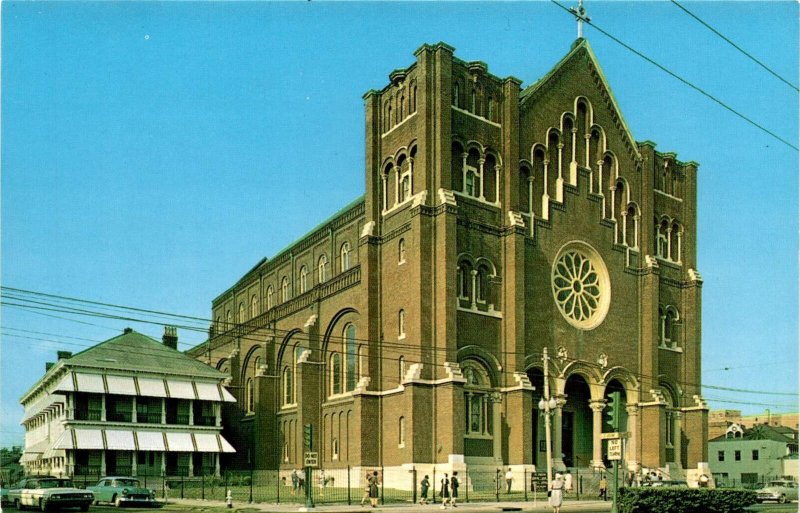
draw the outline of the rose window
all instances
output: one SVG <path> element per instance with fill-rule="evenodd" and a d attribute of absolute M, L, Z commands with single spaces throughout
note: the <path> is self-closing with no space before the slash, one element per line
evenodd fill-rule
<path fill-rule="evenodd" d="M 570 324 L 581 329 L 592 329 L 601 323 L 608 310 L 610 291 L 608 273 L 600 257 L 594 249 L 583 243 L 572 243 L 562 248 L 554 264 L 552 274 L 552 288 L 555 301 L 561 313 Z"/>

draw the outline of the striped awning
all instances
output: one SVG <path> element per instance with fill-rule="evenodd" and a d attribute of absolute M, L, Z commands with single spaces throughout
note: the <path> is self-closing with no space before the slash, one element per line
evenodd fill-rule
<path fill-rule="evenodd" d="M 96 450 L 188 452 L 217 452 L 231 453 L 236 451 L 219 433 L 201 433 L 158 431 L 142 431 L 87 429 L 74 428 L 66 430 L 47 450 L 73 450 L 77 449 Z M 42 447 L 33 459 L 37 459 L 46 448 Z"/>
<path fill-rule="evenodd" d="M 87 392 L 91 393 L 125 395 L 212 401 L 221 402 L 236 402 L 235 398 L 218 382 L 131 376 L 123 376 L 104 374 L 95 374 L 79 372 L 67 372 L 52 392 Z"/>

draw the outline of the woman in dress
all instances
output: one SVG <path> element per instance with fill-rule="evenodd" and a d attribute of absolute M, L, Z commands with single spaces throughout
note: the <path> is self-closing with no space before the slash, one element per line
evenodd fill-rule
<path fill-rule="evenodd" d="M 379 496 L 378 483 L 378 471 L 373 471 L 372 475 L 369 481 L 369 496 L 372 507 L 376 507 L 378 500 Z"/>
<path fill-rule="evenodd" d="M 560 508 L 563 501 L 563 493 L 564 483 L 563 476 L 559 473 L 557 473 L 554 480 L 551 482 L 550 489 L 549 505 L 554 508 L 554 513 L 560 513 Z"/>
<path fill-rule="evenodd" d="M 445 472 L 444 477 L 441 481 L 441 489 L 442 503 L 439 509 L 445 509 L 448 502 L 449 502 L 450 496 L 449 490 L 450 482 L 448 475 Z"/>

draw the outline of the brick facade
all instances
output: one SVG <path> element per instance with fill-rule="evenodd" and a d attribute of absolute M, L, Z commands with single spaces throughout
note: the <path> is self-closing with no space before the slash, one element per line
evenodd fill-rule
<path fill-rule="evenodd" d="M 465 466 L 544 466 L 543 421 L 535 407 L 543 391 L 543 348 L 549 348 L 550 385 L 560 404 L 554 419 L 555 466 L 602 466 L 602 402 L 613 389 L 624 392 L 629 439 L 626 460 L 630 466 L 686 468 L 706 460 L 707 409 L 700 395 L 700 308 L 702 279 L 696 269 L 696 164 L 655 150 L 655 143 L 634 142 L 588 43 L 580 39 L 550 73 L 523 91 L 517 79 L 493 77 L 484 63 L 460 61 L 446 44 L 421 46 L 411 67 L 394 71 L 386 88 L 366 92 L 366 194 L 270 260 L 262 261 L 212 303 L 214 324 L 209 342 L 192 350 L 196 357 L 229 372 L 240 403 L 224 412 L 240 466 L 252 450 L 256 468 L 295 468 L 302 464 L 302 425 L 312 423 L 321 463 L 327 467 L 435 465 L 446 470 Z"/>

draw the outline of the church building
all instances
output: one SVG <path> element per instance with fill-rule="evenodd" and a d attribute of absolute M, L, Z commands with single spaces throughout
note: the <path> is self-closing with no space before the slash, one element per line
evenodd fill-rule
<path fill-rule="evenodd" d="M 384 87 L 364 94 L 366 131 L 365 194 L 275 256 L 261 261 L 212 302 L 213 323 L 208 341 L 189 353 L 229 374 L 236 401 L 223 411 L 226 436 L 237 449 L 229 464 L 243 468 L 287 470 L 303 466 L 304 425 L 313 426 L 313 446 L 324 469 L 383 467 L 387 475 L 415 467 L 419 472 L 507 468 L 542 471 L 546 467 L 545 418 L 537 406 L 547 382 L 557 405 L 552 415 L 554 468 L 606 468 L 603 432 L 611 431 L 603 417 L 610 393 L 621 391 L 627 469 L 656 468 L 674 475 L 707 461 L 707 406 L 701 395 L 701 277 L 697 269 L 697 163 L 680 161 L 674 153 L 657 151 L 655 142 L 634 140 L 588 41 L 579 37 L 559 63 L 535 84 L 522 89 L 520 79 L 491 75 L 485 62 L 464 62 L 444 43 L 419 47 L 410 66 L 393 71 Z"/>

